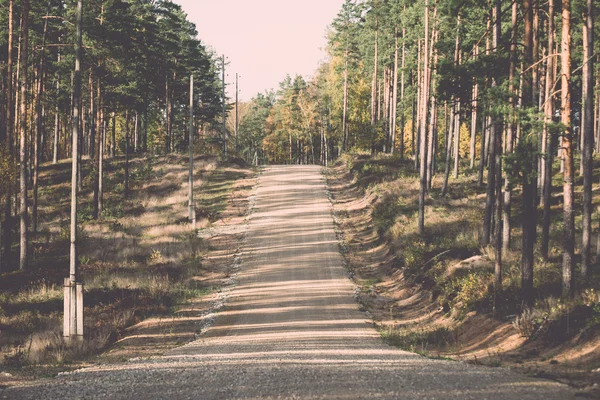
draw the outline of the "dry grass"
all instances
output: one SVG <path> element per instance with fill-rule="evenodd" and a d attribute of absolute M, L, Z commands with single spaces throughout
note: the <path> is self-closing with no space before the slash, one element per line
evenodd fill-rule
<path fill-rule="evenodd" d="M 120 158 L 107 161 L 105 208 L 102 220 L 91 220 L 91 192 L 86 184 L 81 197 L 79 216 L 81 244 L 79 258 L 82 279 L 85 285 L 85 324 L 86 340 L 81 343 L 66 343 L 62 337 L 62 278 L 68 275 L 68 177 L 70 164 L 63 162 L 56 166 L 44 165 L 41 172 L 40 211 L 40 232 L 33 237 L 33 267 L 29 273 L 15 272 L 3 275 L 0 281 L 0 342 L 6 367 L 43 364 L 64 364 L 94 355 L 115 341 L 127 327 L 152 314 L 165 314 L 174 306 L 213 291 L 213 286 L 205 287 L 201 277 L 210 273 L 203 264 L 203 259 L 209 250 L 209 244 L 195 234 L 187 218 L 188 169 L 186 157 L 171 155 L 158 158 L 134 158 L 131 162 L 130 197 L 123 196 L 124 159 Z M 233 189 L 235 181 L 249 175 L 251 170 L 234 164 L 221 163 L 215 157 L 197 157 L 195 164 L 196 168 L 194 185 L 200 219 L 197 228 L 207 227 L 220 218 Z M 89 173 L 89 165 L 85 165 L 84 176 Z M 86 177 L 83 184 L 91 182 Z"/>
<path fill-rule="evenodd" d="M 412 162 L 384 155 L 373 157 L 367 154 L 349 154 L 337 163 L 330 172 L 329 184 L 333 194 L 336 219 L 344 239 L 345 257 L 361 288 L 359 299 L 362 305 L 372 313 L 385 339 L 405 348 L 437 355 L 494 362 L 512 360 L 549 361 L 561 354 L 568 354 L 568 367 L 588 371 L 600 367 L 600 350 L 597 330 L 600 325 L 597 278 L 591 280 L 596 291 L 570 301 L 560 301 L 561 262 L 560 253 L 562 206 L 554 199 L 551 232 L 551 258 L 545 264 L 539 256 L 535 266 L 536 307 L 523 310 L 520 298 L 520 193 L 515 189 L 513 204 L 513 238 L 511 251 L 503 255 L 504 280 L 502 292 L 493 293 L 493 268 L 465 269 L 448 274 L 461 261 L 476 256 L 493 264 L 494 252 L 491 246 L 481 246 L 485 193 L 485 187 L 477 186 L 475 173 L 464 173 L 457 179 L 450 178 L 448 196 L 441 198 L 441 171 L 437 173 L 426 200 L 425 236 L 417 233 L 418 196 L 419 182 Z M 591 282 L 577 282 L 585 287 Z"/>

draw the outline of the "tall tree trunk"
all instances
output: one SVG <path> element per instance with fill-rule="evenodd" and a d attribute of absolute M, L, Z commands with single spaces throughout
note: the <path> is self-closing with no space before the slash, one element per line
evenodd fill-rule
<path fill-rule="evenodd" d="M 348 126 L 347 122 L 348 116 L 348 49 L 346 46 L 344 57 L 344 83 L 343 96 L 344 94 L 343 103 L 343 118 L 342 122 L 343 138 L 343 143 L 342 147 L 343 151 L 347 151 L 348 147 Z"/>
<path fill-rule="evenodd" d="M 470 170 L 474 169 L 475 165 L 476 153 L 476 144 L 477 122 L 478 101 L 478 97 L 479 85 L 474 78 L 474 83 L 472 93 L 472 102 L 471 125 L 470 150 Z M 478 55 L 478 46 L 476 46 L 474 50 L 474 56 L 477 57 Z"/>
<path fill-rule="evenodd" d="M 106 133 L 106 129 L 105 112 L 104 107 L 101 110 L 100 118 L 101 124 L 101 130 L 97 133 L 100 138 L 98 145 L 98 184 L 97 207 L 97 218 L 100 219 L 102 218 L 103 206 L 103 185 L 104 163 L 105 151 Z"/>
<path fill-rule="evenodd" d="M 28 269 L 28 246 L 29 242 L 28 233 L 28 213 L 27 202 L 28 196 L 27 185 L 28 181 L 27 158 L 27 85 L 28 81 L 27 77 L 28 67 L 28 50 L 29 28 L 28 24 L 29 16 L 29 9 L 30 5 L 29 0 L 23 0 L 22 5 L 22 41 L 21 58 L 20 62 L 21 66 L 20 77 L 19 81 L 20 87 L 20 213 L 20 253 L 19 264 L 20 270 L 24 271 Z"/>
<path fill-rule="evenodd" d="M 574 217 L 574 186 L 573 133 L 571 123 L 571 98 L 570 94 L 571 68 L 571 28 L 570 24 L 571 16 L 571 0 L 562 0 L 562 27 L 561 50 L 561 121 L 565 128 L 562 137 L 561 153 L 564 167 L 563 172 L 563 252 L 562 283 L 563 295 L 567 297 L 572 296 L 573 291 L 574 245 L 575 230 Z"/>
<path fill-rule="evenodd" d="M 98 121 L 97 112 L 100 106 L 96 100 L 95 97 L 96 92 L 94 84 L 96 78 L 99 86 L 99 72 L 97 77 L 94 73 L 94 66 L 90 66 L 89 79 L 89 130 L 87 144 L 88 142 L 87 148 L 89 157 L 93 160 L 97 159 L 95 156 L 96 152 L 95 149 L 96 141 L 97 125 Z M 81 123 L 86 123 L 83 119 Z"/>
<path fill-rule="evenodd" d="M 482 125 L 481 132 L 480 155 L 480 159 L 478 171 L 478 176 L 477 181 L 479 186 L 483 186 L 483 179 L 484 171 L 486 163 L 486 152 L 487 130 L 487 124 L 488 118 L 485 114 L 486 108 L 482 112 L 482 116 L 481 121 Z"/>
<path fill-rule="evenodd" d="M 446 152 L 444 176 L 443 181 L 441 193 L 442 197 L 445 197 L 447 193 L 448 183 L 450 171 L 450 167 L 452 147 L 453 138 L 455 126 L 455 118 L 456 106 L 453 101 L 451 114 L 448 123 L 446 138 Z"/>
<path fill-rule="evenodd" d="M 532 106 L 539 106 L 540 90 L 540 69 L 538 64 L 539 58 L 539 41 L 540 33 L 539 24 L 540 18 L 539 5 L 537 0 L 530 0 L 532 3 L 533 22 L 532 29 L 532 78 Z"/>
<path fill-rule="evenodd" d="M 112 123 L 111 126 L 111 137 L 110 154 L 111 158 L 114 158 L 116 154 L 116 115 L 115 111 L 112 111 L 111 116 Z"/>
<path fill-rule="evenodd" d="M 457 101 L 457 111 L 454 117 L 458 120 L 457 126 L 454 131 L 454 168 L 453 172 L 454 180 L 458 178 L 459 167 L 460 157 L 460 119 L 461 107 L 460 102 L 458 98 L 454 100 Z M 458 15 L 457 21 L 456 34 L 455 49 L 454 60 L 457 67 L 460 65 L 460 35 L 461 15 Z"/>
<path fill-rule="evenodd" d="M 514 135 L 516 127 L 516 113 L 514 93 L 514 82 L 516 70 L 516 62 L 517 40 L 518 29 L 517 22 L 517 4 L 515 1 L 512 6 L 512 27 L 509 69 L 509 110 L 510 108 L 505 145 L 506 153 L 509 154 L 513 152 Z M 503 202 L 502 223 L 503 227 L 502 238 L 504 252 L 508 252 L 511 245 L 511 237 L 512 225 L 511 221 L 512 201 L 512 189 L 508 178 L 506 179 L 503 191 Z"/>
<path fill-rule="evenodd" d="M 13 31 L 14 9 L 14 0 L 9 0 L 8 21 L 7 65 L 7 74 L 6 95 L 7 99 L 6 114 L 6 148 L 11 157 L 11 169 L 16 170 L 14 151 L 14 138 L 13 121 L 14 117 L 13 110 L 13 54 Z M 13 183 L 7 184 L 7 191 L 4 206 L 5 222 L 5 226 L 2 231 L 3 253 L 2 261 L 0 264 L 0 272 L 2 272 L 8 264 L 11 252 L 12 237 L 11 230 L 8 226 L 12 215 L 12 201 Z"/>
<path fill-rule="evenodd" d="M 58 163 L 58 151 L 60 135 L 60 108 L 58 100 L 56 101 L 55 112 L 54 132 L 53 141 L 53 157 L 52 161 L 54 165 Z M 58 72 L 56 78 L 56 94 L 58 98 L 60 95 L 59 90 L 60 92 L 60 82 L 58 78 Z"/>
<path fill-rule="evenodd" d="M 494 182 L 495 184 L 495 201 L 494 210 L 495 214 L 494 218 L 495 222 L 495 263 L 494 286 L 495 291 L 499 291 L 502 287 L 503 265 L 502 266 L 503 256 L 502 217 L 503 204 L 502 189 L 502 150 L 503 122 L 501 117 L 495 117 L 495 126 L 494 131 L 495 135 L 494 142 L 495 147 L 494 151 L 495 161 L 495 169 L 490 168 L 490 174 L 495 174 Z M 495 10 L 494 47 L 497 53 L 500 51 L 500 40 L 502 32 L 502 25 L 501 27 L 502 15 L 501 0 L 495 0 Z M 500 85 L 502 74 L 499 70 L 493 81 L 493 85 Z"/>
<path fill-rule="evenodd" d="M 148 137 L 147 133 L 148 117 L 147 106 L 145 106 L 143 116 L 143 143 L 142 141 L 143 147 L 143 152 L 146 153 L 148 149 L 147 150 Z"/>
<path fill-rule="evenodd" d="M 421 105 L 422 99 L 422 77 L 421 64 L 422 66 L 421 57 L 421 40 L 417 40 L 418 44 L 417 45 L 418 49 L 417 60 L 417 75 L 416 92 L 417 96 L 415 100 L 416 118 L 416 149 L 414 153 L 414 167 L 416 171 L 419 167 L 420 152 L 421 132 L 421 119 L 422 109 Z"/>
<path fill-rule="evenodd" d="M 482 125 L 481 151 L 478 175 L 478 185 L 483 186 L 483 177 L 486 164 L 487 166 L 488 157 L 489 141 L 490 135 L 487 131 L 491 125 L 489 115 L 485 115 L 489 112 L 489 104 L 485 105 L 486 112 L 483 112 Z M 490 36 L 489 33 L 486 37 L 485 53 L 488 57 L 491 52 L 491 45 Z M 491 16 L 488 12 L 487 19 L 487 32 L 491 32 Z M 488 234 L 486 234 L 485 219 L 484 220 L 484 243 L 489 244 Z"/>
<path fill-rule="evenodd" d="M 188 110 L 188 137 L 189 159 L 188 184 L 188 216 L 192 224 L 192 229 L 195 229 L 196 219 L 194 196 L 194 159 L 193 126 L 194 112 L 193 114 L 194 96 L 194 80 L 193 73 L 190 77 L 189 109 Z M 137 119 L 137 112 L 136 114 L 136 121 Z"/>
<path fill-rule="evenodd" d="M 44 85 L 45 51 L 48 23 L 48 18 L 52 1 L 48 1 L 46 16 L 44 24 L 39 63 L 38 64 L 38 77 L 35 110 L 35 122 L 36 124 L 34 140 L 34 150 L 33 189 L 32 216 L 32 231 L 37 234 L 38 228 L 38 194 L 39 168 L 40 160 L 43 146 L 41 145 L 43 134 L 43 99 Z"/>
<path fill-rule="evenodd" d="M 436 141 L 437 119 L 437 102 L 435 96 L 428 96 L 426 107 L 430 108 L 429 116 L 430 120 L 429 125 L 429 132 L 427 166 L 427 188 L 431 190 L 433 177 L 435 170 L 435 155 Z M 435 85 L 432 71 L 436 70 L 439 57 L 435 48 L 437 40 L 437 31 L 434 26 L 431 33 L 431 43 L 429 53 L 427 57 L 432 66 L 427 69 L 429 69 L 427 86 L 428 88 L 435 87 Z M 434 7 L 433 21 L 436 21 L 437 12 L 437 8 Z"/>
<path fill-rule="evenodd" d="M 391 107 L 391 146 L 390 150 L 391 154 L 395 153 L 396 142 L 397 132 L 397 118 L 398 96 L 398 65 L 399 57 L 398 28 L 399 27 L 395 26 L 394 35 L 394 60 L 393 83 L 392 81 L 393 89 Z"/>
<path fill-rule="evenodd" d="M 417 103 L 418 97 L 413 94 L 411 97 L 411 153 L 415 160 L 415 168 L 416 170 L 417 159 L 418 161 L 417 151 L 415 142 L 416 142 L 417 121 Z M 411 76 L 411 81 L 414 86 L 414 76 L 415 75 Z"/>
<path fill-rule="evenodd" d="M 550 0 L 548 14 L 548 56 L 546 70 L 545 103 L 544 106 L 544 124 L 543 133 L 544 147 L 543 151 L 545 156 L 542 163 L 543 169 L 543 198 L 542 202 L 543 210 L 542 235 L 541 242 L 541 254 L 544 261 L 548 260 L 550 225 L 550 219 L 552 186 L 552 175 L 554 155 L 553 145 L 554 141 L 549 126 L 553 122 L 554 108 L 553 82 L 555 81 L 555 58 L 549 55 L 554 51 L 555 30 L 555 26 L 554 22 L 555 12 L 554 0 Z"/>
<path fill-rule="evenodd" d="M 425 196 L 427 189 L 427 174 L 426 170 L 427 160 L 427 131 L 426 127 L 427 123 L 427 107 L 429 96 L 429 90 L 428 86 L 429 80 L 429 59 L 428 55 L 429 51 L 429 7 L 426 3 L 424 21 L 425 29 L 423 57 L 424 62 L 423 75 L 423 85 L 421 105 L 423 111 L 421 115 L 420 144 L 420 183 L 419 200 L 418 223 L 418 231 L 419 235 L 424 235 L 424 230 Z"/>
<path fill-rule="evenodd" d="M 135 113 L 134 122 L 134 138 L 133 142 L 134 148 L 134 154 L 137 153 L 138 149 L 138 112 L 136 109 Z"/>
<path fill-rule="evenodd" d="M 168 154 L 171 150 L 170 131 L 170 106 L 169 91 L 170 93 L 168 74 L 165 74 L 165 150 Z"/>
<path fill-rule="evenodd" d="M 372 95 L 371 104 L 371 125 L 374 126 L 376 121 L 377 115 L 377 95 L 378 73 L 378 52 L 379 30 L 379 24 L 378 17 L 376 17 L 376 21 L 374 51 L 374 68 L 372 84 L 371 97 Z"/>
<path fill-rule="evenodd" d="M 128 109 L 126 109 L 125 112 L 125 166 L 124 189 L 124 197 L 128 197 L 129 193 L 129 133 L 130 135 L 129 116 Z"/>
<path fill-rule="evenodd" d="M 97 219 L 101 218 L 100 181 L 102 180 L 100 168 L 101 160 L 103 156 L 101 149 L 102 136 L 101 131 L 104 122 L 101 119 L 103 105 L 102 102 L 102 94 L 100 80 L 98 76 L 97 83 L 97 96 L 96 105 L 97 111 L 95 132 L 94 153 L 92 154 L 94 178 L 93 197 L 93 218 Z"/>
<path fill-rule="evenodd" d="M 405 43 L 406 29 L 403 23 L 402 38 L 402 48 L 401 71 L 400 96 L 401 109 L 400 138 L 400 159 L 404 159 L 405 147 L 404 140 L 405 120 L 405 114 L 404 110 L 405 98 L 405 61 L 406 47 Z M 405 5 L 404 10 L 405 12 Z"/>
<path fill-rule="evenodd" d="M 585 24 L 585 29 L 587 33 L 583 44 L 585 51 L 583 76 L 586 90 L 583 97 L 584 107 L 584 114 L 582 136 L 583 134 L 583 151 L 582 155 L 583 165 L 584 184 L 583 190 L 584 194 L 583 203 L 583 224 L 581 275 L 584 280 L 588 279 L 591 262 L 590 258 L 591 254 L 592 208 L 593 159 L 594 136 L 594 59 L 589 56 L 594 53 L 594 7 L 593 0 L 587 0 L 587 12 Z"/>
<path fill-rule="evenodd" d="M 489 153 L 488 157 L 489 161 L 485 208 L 483 230 L 483 244 L 488 246 L 491 242 L 494 216 L 494 206 L 497 204 L 496 199 L 497 194 L 496 189 L 496 174 L 497 162 L 496 151 L 498 147 L 496 142 L 501 136 L 499 131 L 502 126 L 497 120 L 496 115 L 490 125 L 489 142 Z M 498 51 L 500 50 L 497 48 L 499 36 L 498 31 L 498 26 L 501 22 L 500 18 L 496 18 L 496 23 L 493 30 L 494 34 L 492 47 Z M 497 76 L 494 76 L 491 81 L 491 86 L 492 90 L 499 84 Z M 494 15 L 499 15 L 497 4 L 492 9 Z M 497 270 L 495 278 L 496 289 L 499 289 L 497 283 L 499 275 Z"/>
<path fill-rule="evenodd" d="M 522 215 L 522 262 L 521 297 L 524 304 L 532 307 L 534 298 L 533 286 L 534 247 L 536 239 L 536 206 L 537 184 L 535 173 L 537 166 L 537 160 L 535 160 L 522 171 L 523 198 Z M 533 25 L 534 15 L 533 4 L 534 0 L 524 0 L 523 9 L 525 17 L 524 30 L 524 66 L 522 106 L 525 110 L 534 106 L 533 87 L 534 79 L 532 67 L 534 63 Z M 520 141 L 533 140 L 533 133 L 530 124 L 522 124 L 523 134 Z M 537 152 L 537 146 L 530 144 L 525 144 L 525 150 L 533 153 Z"/>

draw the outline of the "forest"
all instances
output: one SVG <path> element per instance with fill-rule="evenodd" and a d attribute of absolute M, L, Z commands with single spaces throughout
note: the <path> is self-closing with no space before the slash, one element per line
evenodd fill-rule
<path fill-rule="evenodd" d="M 596 196 L 600 174 L 600 73 L 597 61 L 600 32 L 594 21 L 600 7 L 592 0 L 346 0 L 327 30 L 327 57 L 310 77 L 287 75 L 276 89 L 263 92 L 245 102 L 226 96 L 226 59 L 205 45 L 180 5 L 168 0 L 0 0 L 0 307 L 0 344 L 6 363 L 19 366 L 81 357 L 104 349 L 129 326 L 172 305 L 217 289 L 194 282 L 202 258 L 218 249 L 233 258 L 233 252 L 196 235 L 227 212 L 243 215 L 236 198 L 241 182 L 266 165 L 321 165 L 332 185 L 349 173 L 356 196 L 371 199 L 365 225 L 375 238 L 359 242 L 351 212 L 343 211 L 337 226 L 349 236 L 351 262 L 371 266 L 357 255 L 371 244 L 386 244 L 383 265 L 430 292 L 445 314 L 479 311 L 512 324 L 528 340 L 547 332 L 566 342 L 578 332 L 594 331 L 600 325 L 600 198 Z M 60 332 L 64 278 L 75 294 L 82 275 L 86 284 L 86 330 L 96 343 L 65 356 Z M 490 268 L 451 280 L 447 272 L 454 262 L 484 256 Z M 372 295 L 384 275 L 370 271 L 360 283 Z M 396 329 L 379 331 L 397 343 L 407 341 Z"/>
<path fill-rule="evenodd" d="M 199 131 L 208 131 L 218 126 L 224 102 L 219 74 L 219 58 L 204 46 L 197 37 L 195 26 L 189 21 L 180 6 L 170 1 L 103 1 L 86 4 L 82 9 L 82 35 L 79 71 L 75 73 L 76 1 L 6 1 L 1 4 L 2 34 L 2 106 L 1 117 L 2 155 L 1 190 L 4 207 L 2 270 L 13 270 L 13 232 L 19 224 L 20 246 L 17 268 L 25 271 L 28 267 L 28 232 L 36 233 L 38 229 L 39 166 L 48 162 L 56 163 L 72 157 L 75 100 L 79 102 L 79 133 L 77 157 L 94 165 L 89 174 L 78 171 L 77 184 L 80 191 L 85 181 L 93 184 L 94 200 L 94 219 L 102 215 L 102 159 L 120 154 L 167 153 L 186 148 L 188 141 L 186 122 L 190 74 L 196 77 L 194 122 Z M 78 78 L 79 92 L 75 93 L 75 82 Z M 30 198 L 30 204 L 20 201 Z"/>
<path fill-rule="evenodd" d="M 266 163 L 319 163 L 324 165 L 345 153 L 365 151 L 372 155 L 389 154 L 401 160 L 412 160 L 420 180 L 418 227 L 420 235 L 428 229 L 425 213 L 429 196 L 447 196 L 449 183 L 461 176 L 475 175 L 478 185 L 486 188 L 481 243 L 495 248 L 495 290 L 501 290 L 503 282 L 503 252 L 510 251 L 514 232 L 519 230 L 522 265 L 521 297 L 524 305 L 534 305 L 534 265 L 547 262 L 552 248 L 561 248 L 562 292 L 567 297 L 574 295 L 576 279 L 585 286 L 592 275 L 594 254 L 598 247 L 592 241 L 594 160 L 600 141 L 600 93 L 596 59 L 598 27 L 593 24 L 597 6 L 593 1 L 419 1 L 346 1 L 331 24 L 328 36 L 328 58 L 309 81 L 300 76 L 284 78 L 278 90 L 255 97 L 245 109 L 239 128 L 246 158 Z M 560 200 L 563 218 L 559 221 L 551 219 L 551 207 Z M 553 236 L 561 239 L 551 243 Z"/>

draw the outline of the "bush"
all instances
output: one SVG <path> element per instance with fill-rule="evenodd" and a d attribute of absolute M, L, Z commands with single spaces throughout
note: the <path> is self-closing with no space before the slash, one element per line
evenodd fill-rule
<path fill-rule="evenodd" d="M 541 311 L 537 309 L 527 308 L 521 314 L 517 316 L 513 322 L 513 325 L 519 334 L 523 337 L 530 339 L 540 332 L 540 331 L 547 322 L 548 318 L 548 314 Z"/>
<path fill-rule="evenodd" d="M 446 327 L 438 327 L 429 328 L 413 328 L 397 329 L 389 328 L 380 330 L 380 334 L 384 341 L 391 345 L 398 347 L 402 349 L 414 352 L 423 352 L 427 349 L 429 345 L 440 345 L 444 346 L 452 343 L 453 333 Z"/>

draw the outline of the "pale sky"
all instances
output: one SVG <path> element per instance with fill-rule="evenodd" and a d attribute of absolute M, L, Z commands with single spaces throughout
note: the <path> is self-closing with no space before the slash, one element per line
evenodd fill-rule
<path fill-rule="evenodd" d="M 233 100 L 235 91 L 235 73 L 239 73 L 240 100 L 248 100 L 258 93 L 272 88 L 276 89 L 287 73 L 291 75 L 299 74 L 308 77 L 316 71 L 320 61 L 325 59 L 326 28 L 333 20 L 341 8 L 344 0 L 173 0 L 181 5 L 191 21 L 196 24 L 199 38 L 204 44 L 212 48 L 219 54 L 225 54 L 230 64 L 226 69 L 229 95 Z"/>

